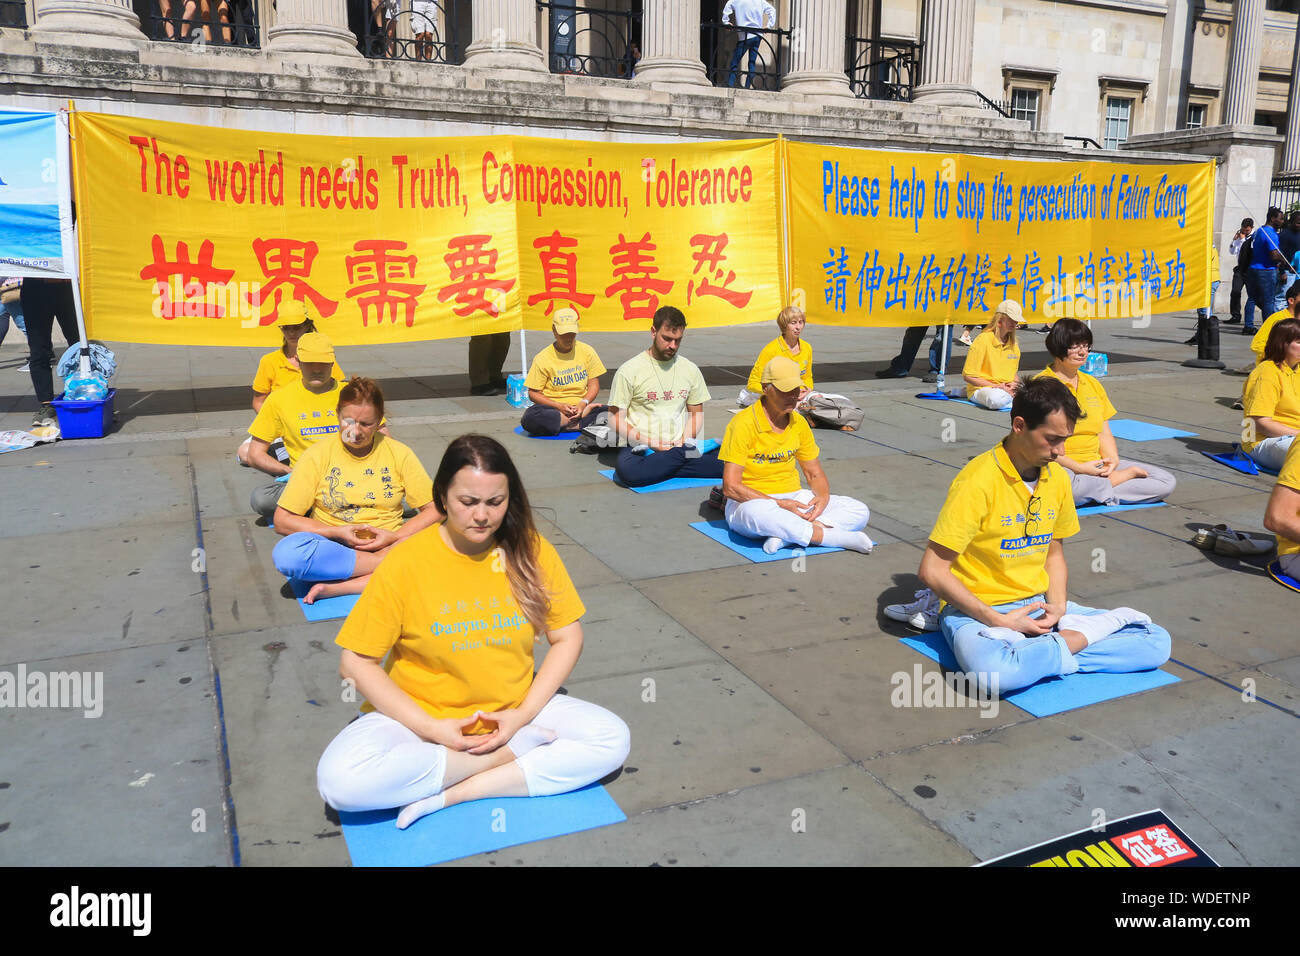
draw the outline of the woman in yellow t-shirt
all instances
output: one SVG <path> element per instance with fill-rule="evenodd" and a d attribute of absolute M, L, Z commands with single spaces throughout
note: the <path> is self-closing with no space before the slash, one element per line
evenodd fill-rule
<path fill-rule="evenodd" d="M 252 387 L 253 392 L 252 407 L 255 412 L 259 412 L 268 395 L 275 390 L 300 379 L 301 373 L 297 357 L 297 343 L 303 335 L 317 331 L 303 303 L 295 300 L 280 305 L 276 324 L 284 337 L 281 348 L 263 355 L 259 361 Z M 240 464 L 249 465 L 247 454 L 251 435 L 237 448 L 237 459 Z M 278 440 L 271 445 L 271 452 L 280 461 L 287 462 L 287 456 L 283 450 L 283 443 Z M 344 373 L 336 362 L 331 370 L 335 381 L 345 382 Z"/>
<path fill-rule="evenodd" d="M 726 430 L 718 458 L 723 462 L 723 493 L 726 498 L 725 516 L 729 527 L 739 534 L 764 540 L 763 550 L 771 555 L 789 543 L 798 547 L 817 546 L 836 547 L 869 553 L 875 545 L 863 530 L 869 519 L 869 507 L 856 499 L 830 494 L 828 480 L 819 460 L 819 450 L 806 421 L 796 410 L 802 383 L 798 365 L 786 356 L 773 357 L 761 373 L 763 393 L 761 400 L 733 417 Z M 801 489 L 798 468 L 803 471 L 812 490 Z"/>
<path fill-rule="evenodd" d="M 1020 303 L 1014 300 L 1005 300 L 997 306 L 989 323 L 973 342 L 963 368 L 967 399 L 979 405 L 996 411 L 1009 408 L 1020 383 L 1016 376 L 1019 370 L 1020 350 L 1016 336 L 1017 326 L 1025 322 Z"/>
<path fill-rule="evenodd" d="M 435 523 L 442 516 L 432 502 L 432 480 L 410 448 L 379 432 L 385 415 L 382 391 L 373 380 L 358 377 L 341 389 L 337 405 L 338 431 L 313 443 L 299 458 L 280 497 L 272 520 L 276 531 L 285 536 L 274 548 L 273 559 L 278 571 L 293 581 L 315 582 L 303 600 L 309 604 L 322 597 L 360 593 L 376 567 L 394 544 Z M 403 498 L 419 513 L 403 524 Z"/>
<path fill-rule="evenodd" d="M 1086 361 L 1093 342 L 1092 332 L 1084 322 L 1071 318 L 1057 320 L 1047 335 L 1045 344 L 1054 361 L 1039 375 L 1053 376 L 1063 382 L 1075 397 L 1083 414 L 1076 423 L 1074 434 L 1065 442 L 1064 453 L 1055 460 L 1072 474 L 1072 490 L 1076 507 L 1091 504 L 1114 505 L 1161 501 L 1175 489 L 1176 481 L 1171 473 L 1157 466 L 1120 459 L 1115 439 L 1106 421 L 1117 413 L 1100 382 L 1080 369 Z"/>
<path fill-rule="evenodd" d="M 449 444 L 433 482 L 434 501 L 446 520 L 398 544 L 379 567 L 337 637 L 342 649 L 340 672 L 367 698 L 362 717 L 349 724 L 328 746 L 317 767 L 318 790 L 325 801 L 342 812 L 402 807 L 395 824 L 403 829 L 423 815 L 460 802 L 489 797 L 554 795 L 582 787 L 618 769 L 629 750 L 629 733 L 622 719 L 598 706 L 557 692 L 574 668 L 584 643 L 580 617 L 586 611 L 553 546 L 537 533 L 519 474 L 502 445 L 484 435 L 463 435 Z M 533 647 L 544 631 L 551 646 L 534 675 Z"/>
<path fill-rule="evenodd" d="M 814 388 L 812 373 L 812 345 L 800 338 L 806 323 L 806 314 L 796 306 L 786 306 L 778 315 L 776 321 L 781 333 L 761 350 L 752 368 L 746 387 L 742 392 L 738 401 L 742 407 L 747 407 L 757 401 L 763 395 L 762 373 L 771 359 L 779 355 L 788 358 L 798 365 L 801 384 L 800 400 Z"/>
<path fill-rule="evenodd" d="M 1300 319 L 1286 319 L 1276 323 L 1270 333 L 1261 362 L 1255 367 L 1247 381 L 1243 394 L 1243 411 L 1250 421 L 1242 443 L 1243 450 L 1260 465 L 1275 472 L 1280 469 L 1300 429 L 1300 387 L 1297 368 L 1300 363 Z"/>

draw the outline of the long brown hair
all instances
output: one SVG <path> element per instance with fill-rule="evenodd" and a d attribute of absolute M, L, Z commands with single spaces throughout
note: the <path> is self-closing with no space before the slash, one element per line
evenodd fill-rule
<path fill-rule="evenodd" d="M 1296 339 L 1300 339 L 1300 320 L 1294 319 L 1285 319 L 1276 323 L 1270 331 L 1263 355 L 1263 361 L 1282 363 L 1285 358 L 1286 346 Z"/>
<path fill-rule="evenodd" d="M 508 502 L 505 516 L 494 537 L 504 559 L 504 567 L 512 594 L 521 610 L 538 635 L 546 631 L 551 598 L 545 586 L 538 561 L 538 534 L 532 519 L 531 508 L 519 474 L 505 448 L 493 438 L 479 434 L 467 434 L 454 439 L 446 450 L 433 481 L 433 502 L 445 516 L 447 512 L 446 498 L 450 484 L 461 468 L 470 467 L 487 473 L 505 475 L 508 482 Z"/>

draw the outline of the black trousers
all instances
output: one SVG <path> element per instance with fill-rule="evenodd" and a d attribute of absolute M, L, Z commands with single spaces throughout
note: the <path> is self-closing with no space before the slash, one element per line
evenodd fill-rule
<path fill-rule="evenodd" d="M 56 319 L 65 339 L 72 345 L 80 341 L 71 280 L 25 278 L 21 287 L 21 300 L 30 352 L 29 364 L 31 381 L 38 401 L 44 405 L 54 399 L 53 378 L 50 363 L 53 354 L 52 331 Z"/>
<path fill-rule="evenodd" d="M 468 370 L 471 387 L 494 384 L 499 386 L 504 383 L 503 366 L 510 349 L 511 332 L 501 332 L 470 337 L 468 351 Z"/>

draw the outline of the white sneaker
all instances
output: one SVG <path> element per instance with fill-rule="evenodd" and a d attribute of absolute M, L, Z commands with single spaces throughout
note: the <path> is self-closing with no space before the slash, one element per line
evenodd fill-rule
<path fill-rule="evenodd" d="M 972 340 L 969 331 L 967 329 L 958 340 L 961 343 L 967 346 L 972 346 Z"/>
<path fill-rule="evenodd" d="M 915 592 L 916 599 L 913 603 L 887 606 L 884 610 L 885 617 L 906 623 L 913 628 L 922 631 L 931 631 L 937 629 L 939 613 L 939 600 L 930 589 L 922 589 Z"/>

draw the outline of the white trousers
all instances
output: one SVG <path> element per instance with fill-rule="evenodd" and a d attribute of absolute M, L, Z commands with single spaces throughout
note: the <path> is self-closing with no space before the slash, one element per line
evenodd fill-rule
<path fill-rule="evenodd" d="M 725 516 L 730 528 L 739 534 L 755 538 L 780 537 L 785 541 L 805 548 L 809 545 L 814 527 L 812 523 L 783 508 L 777 503 L 777 499 L 794 499 L 805 505 L 815 497 L 811 490 L 802 489 L 796 492 L 776 494 L 766 499 L 757 499 L 741 503 L 728 499 L 726 503 Z M 847 496 L 831 495 L 827 507 L 817 520 L 826 526 L 848 531 L 862 531 L 868 523 L 869 509 L 864 503 Z"/>
<path fill-rule="evenodd" d="M 1003 389 L 989 386 L 976 389 L 970 396 L 970 401 L 981 406 L 994 410 L 1001 410 L 1009 408 L 1013 400 L 1013 395 Z"/>
<path fill-rule="evenodd" d="M 424 740 L 400 722 L 373 711 L 348 724 L 327 747 L 317 767 L 318 792 L 336 810 L 353 812 L 400 807 L 442 792 L 447 748 Z M 558 737 L 550 744 L 539 745 L 515 761 L 523 771 L 530 797 L 567 793 L 600 779 L 620 767 L 629 752 L 630 738 L 627 726 L 618 716 L 594 704 L 558 694 L 543 707 L 531 725 L 555 731 Z"/>

